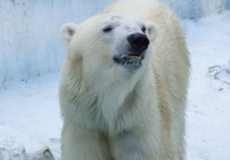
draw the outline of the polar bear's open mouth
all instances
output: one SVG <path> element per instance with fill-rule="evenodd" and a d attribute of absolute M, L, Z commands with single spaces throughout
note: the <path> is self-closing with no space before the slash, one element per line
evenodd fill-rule
<path fill-rule="evenodd" d="M 145 57 L 141 54 L 130 54 L 128 55 L 123 55 L 114 57 L 113 59 L 115 62 L 115 63 L 123 65 L 124 67 L 131 68 L 136 68 L 136 69 L 141 67 L 142 65 L 142 61 L 144 58 Z"/>
<path fill-rule="evenodd" d="M 143 56 L 141 55 L 133 55 L 131 54 L 126 57 L 128 58 L 134 58 L 142 60 Z"/>

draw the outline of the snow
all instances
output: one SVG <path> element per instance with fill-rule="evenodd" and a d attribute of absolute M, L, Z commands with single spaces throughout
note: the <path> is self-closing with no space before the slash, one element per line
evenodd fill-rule
<path fill-rule="evenodd" d="M 60 115 L 59 105 L 58 98 L 58 85 L 59 73 L 50 73 L 50 74 L 39 77 L 34 78 L 27 81 L 11 83 L 8 87 L 6 87 L 0 91 L 1 102 L 0 109 L 0 124 L 14 128 L 21 132 L 25 133 L 47 145 L 52 151 L 55 157 L 59 157 L 60 153 L 60 134 L 62 126 L 62 121 Z"/>
<path fill-rule="evenodd" d="M 186 138 L 187 144 L 187 156 L 188 160 L 230 160 L 230 154 L 229 150 L 230 146 L 230 96 L 230 86 L 228 82 L 230 81 L 230 74 L 226 71 L 229 66 L 228 62 L 230 59 L 230 12 L 226 12 L 220 15 L 216 15 L 202 19 L 196 22 L 188 20 L 184 20 L 184 26 L 187 36 L 188 47 L 191 53 L 191 62 L 192 66 L 190 84 L 188 98 L 187 121 L 187 134 Z M 214 71 L 215 73 L 211 73 L 211 70 L 217 66 L 219 66 L 219 70 Z"/>
<path fill-rule="evenodd" d="M 69 18 L 79 12 L 73 10 L 69 17 L 60 15 L 58 11 L 51 11 L 56 17 L 60 16 L 61 21 L 52 21 L 53 25 L 48 24 L 47 28 L 41 23 L 53 17 L 46 16 L 49 8 L 44 9 L 44 14 L 38 17 L 34 25 L 28 28 L 29 32 L 33 32 L 33 26 L 41 26 L 42 30 L 38 31 L 45 31 L 46 36 L 37 38 L 42 32 L 38 32 L 32 37 L 35 41 L 42 49 L 37 51 L 34 44 L 28 43 L 24 36 L 23 40 L 16 33 L 20 31 L 20 33 L 26 32 L 26 29 L 22 30 L 15 28 L 20 20 L 13 24 L 9 23 L 4 23 L 5 28 L 10 28 L 6 38 L 0 30 L 0 36 L 5 38 L 0 39 L 0 98 L 0 158 L 9 154 L 16 149 L 16 154 L 25 152 L 29 154 L 33 150 L 39 150 L 43 146 L 48 146 L 57 160 L 60 156 L 60 137 L 62 125 L 62 120 L 60 114 L 58 95 L 59 70 L 65 53 L 64 46 L 61 42 L 59 36 L 52 36 L 58 34 L 58 28 L 53 26 L 60 26 L 65 21 L 79 21 L 86 18 L 101 8 L 100 7 L 85 15 L 80 14 L 78 20 Z M 188 98 L 186 125 L 187 160 L 230 160 L 230 97 L 230 76 L 229 72 L 230 68 L 230 12 L 226 11 L 221 13 L 210 15 L 204 18 L 191 20 L 183 20 L 183 26 L 186 32 L 188 47 L 191 53 L 191 64 L 192 64 Z M 24 6 L 20 2 L 16 0 L 12 1 L 0 1 L 0 19 L 3 12 L 1 8 L 3 4 L 14 3 Z M 23 14 L 19 9 L 2 20 L 17 18 L 17 14 Z M 30 1 L 31 5 L 38 8 L 33 12 L 38 12 L 42 4 L 40 1 Z M 9 142 L 5 147 L 11 151 L 2 153 L 1 147 L 8 138 Z M 63 7 L 63 12 L 75 2 L 71 1 L 67 5 L 63 0 L 64 6 L 59 4 L 59 7 Z M 225 2 L 226 6 L 230 8 L 230 3 L 227 1 L 215 1 L 216 3 Z M 57 64 L 50 60 L 45 60 L 46 56 L 56 60 Z M 53 1 L 46 1 L 51 5 L 58 5 Z M 34 141 L 25 140 L 22 137 L 29 137 Z M 5 54 L 15 52 L 19 53 L 15 55 L 7 55 Z M 9 80 L 12 75 L 16 77 L 14 81 Z M 20 45 L 25 48 L 26 52 L 20 49 Z M 15 40 L 17 48 L 14 48 L 13 40 Z M 31 18 L 24 23 L 29 24 L 32 17 Z M 4 25 L 0 22 L 0 29 Z M 57 49 L 54 48 L 55 45 L 60 47 Z M 54 73 L 43 74 L 50 71 Z M 34 148 L 29 146 L 35 144 Z M 82 1 L 86 5 L 89 3 Z M 32 50 L 28 46 L 32 45 Z M 90 7 L 94 6 L 91 2 Z M 28 10 L 32 13 L 33 9 Z M 18 77 L 21 81 L 17 81 Z M 108 3 L 104 1 L 103 4 Z"/>
<path fill-rule="evenodd" d="M 230 60 L 227 65 L 219 66 L 220 65 L 210 67 L 209 70 L 209 75 L 215 79 L 216 79 L 220 80 L 225 83 L 230 84 Z"/>

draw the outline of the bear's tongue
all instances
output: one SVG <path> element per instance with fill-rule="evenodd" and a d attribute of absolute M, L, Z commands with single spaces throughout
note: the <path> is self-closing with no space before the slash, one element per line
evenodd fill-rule
<path fill-rule="evenodd" d="M 142 55 L 128 55 L 127 58 L 133 58 L 138 59 L 142 59 Z"/>

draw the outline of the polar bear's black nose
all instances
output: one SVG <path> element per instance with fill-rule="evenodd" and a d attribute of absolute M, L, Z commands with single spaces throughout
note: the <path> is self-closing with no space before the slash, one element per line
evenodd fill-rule
<path fill-rule="evenodd" d="M 130 44 L 131 45 L 133 49 L 138 50 L 136 51 L 141 52 L 145 50 L 146 50 L 149 44 L 149 41 L 146 35 L 145 34 L 137 33 L 133 33 L 135 34 L 131 34 L 130 37 L 129 35 L 127 39 Z"/>

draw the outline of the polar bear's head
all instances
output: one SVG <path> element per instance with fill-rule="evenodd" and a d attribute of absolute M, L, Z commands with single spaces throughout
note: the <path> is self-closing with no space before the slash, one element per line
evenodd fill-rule
<path fill-rule="evenodd" d="M 152 50 L 151 45 L 155 39 L 157 35 L 157 29 L 156 25 L 152 22 L 145 22 L 140 18 L 132 16 L 126 16 L 119 14 L 103 14 L 91 18 L 88 20 L 78 25 L 71 23 L 66 24 L 62 26 L 61 31 L 61 35 L 67 47 L 69 56 L 73 59 L 81 57 L 84 65 L 89 65 L 92 67 L 90 69 L 95 71 L 95 73 L 99 70 L 104 69 L 102 70 L 110 69 L 110 71 L 116 71 L 126 73 L 135 73 L 147 63 L 149 58 L 147 57 L 151 54 Z"/>

